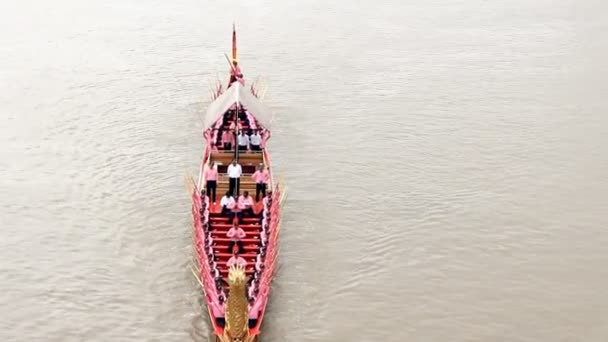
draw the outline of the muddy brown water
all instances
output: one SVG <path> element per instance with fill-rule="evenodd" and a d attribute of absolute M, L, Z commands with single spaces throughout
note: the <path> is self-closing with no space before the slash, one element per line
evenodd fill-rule
<path fill-rule="evenodd" d="M 190 207 L 182 176 L 196 173 L 203 148 L 199 118 L 208 100 L 209 83 L 220 73 L 225 82 L 228 69 L 223 53 L 229 51 L 231 23 L 238 22 L 242 68 L 247 77 L 264 76 L 270 89 L 266 100 L 277 114 L 270 146 L 276 174 L 283 174 L 289 193 L 283 217 L 281 262 L 264 325 L 264 341 L 608 341 L 608 213 L 608 86 L 608 36 L 605 1 L 360 1 L 278 1 L 218 2 L 185 0 L 169 1 L 57 1 L 1 2 L 0 15 L 0 341 L 206 341 L 209 331 L 200 306 L 199 290 L 190 272 Z"/>

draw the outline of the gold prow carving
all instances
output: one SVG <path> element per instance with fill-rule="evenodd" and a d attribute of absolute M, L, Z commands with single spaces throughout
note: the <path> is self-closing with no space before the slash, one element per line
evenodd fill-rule
<path fill-rule="evenodd" d="M 248 314 L 247 285 L 247 278 L 244 266 L 234 264 L 229 270 L 228 278 L 229 288 L 229 293 L 227 297 L 225 312 L 225 327 L 223 336 L 220 337 L 221 342 L 251 342 L 255 340 L 255 336 L 250 336 L 249 332 L 248 321 L 249 317 Z"/>

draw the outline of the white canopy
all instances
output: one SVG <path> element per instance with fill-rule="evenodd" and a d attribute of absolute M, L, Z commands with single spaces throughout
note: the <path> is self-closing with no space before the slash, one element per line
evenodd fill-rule
<path fill-rule="evenodd" d="M 242 106 L 252 115 L 258 120 L 259 124 L 270 130 L 272 118 L 272 112 L 263 104 L 248 90 L 238 82 L 234 82 L 227 90 L 214 101 L 208 107 L 204 121 L 205 130 L 211 127 L 218 119 L 222 117 L 225 112 L 236 103 L 238 103 Z"/>

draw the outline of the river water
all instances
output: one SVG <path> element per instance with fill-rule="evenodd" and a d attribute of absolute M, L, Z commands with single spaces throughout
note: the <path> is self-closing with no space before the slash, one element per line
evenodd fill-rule
<path fill-rule="evenodd" d="M 1 1 L 0 7 L 0 341 L 206 341 L 210 333 L 200 305 L 199 289 L 191 273 L 190 207 L 183 176 L 196 173 L 203 148 L 199 121 L 209 100 L 209 85 L 219 73 L 225 82 L 232 20 L 238 21 L 242 70 L 250 80 L 262 75 L 270 86 L 266 100 L 276 113 L 270 149 L 276 174 L 282 174 L 289 193 L 283 217 L 281 263 L 263 329 L 265 341 L 608 341 L 608 153 L 608 24 L 605 0 L 523 0 L 333 1 L 117 1 Z"/>

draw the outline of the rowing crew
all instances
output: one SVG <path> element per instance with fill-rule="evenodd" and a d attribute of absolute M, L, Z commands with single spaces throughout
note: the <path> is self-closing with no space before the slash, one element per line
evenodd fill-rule
<path fill-rule="evenodd" d="M 263 300 L 258 298 L 259 290 L 259 281 L 261 272 L 264 268 L 263 259 L 265 255 L 265 250 L 262 250 L 262 253 L 257 256 L 255 260 L 255 272 L 249 281 L 250 283 L 247 291 L 249 306 L 248 304 L 249 327 L 252 328 L 256 326 L 261 307 Z M 225 302 L 224 283 L 216 267 L 216 263 L 213 261 L 213 265 L 216 275 L 216 281 L 217 301 L 214 300 L 211 304 L 214 317 L 216 318 L 216 323 L 224 328 L 225 322 L 225 308 L 224 306 Z M 233 255 L 227 263 L 228 268 L 234 265 L 239 265 L 246 268 L 247 266 L 247 261 L 238 254 L 236 245 L 234 249 Z"/>

